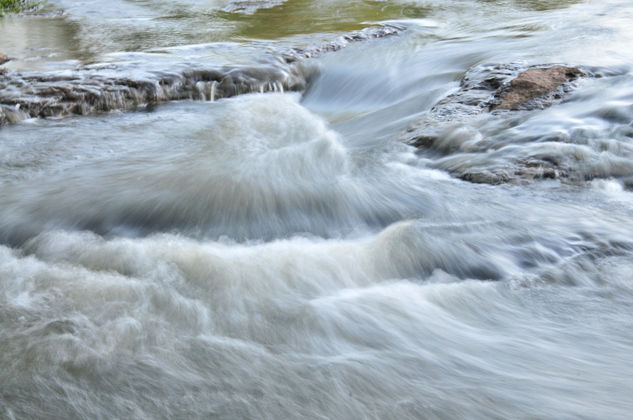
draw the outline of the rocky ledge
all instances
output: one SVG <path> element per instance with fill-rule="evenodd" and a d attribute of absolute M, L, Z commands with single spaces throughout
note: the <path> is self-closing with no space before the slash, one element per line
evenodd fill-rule
<path fill-rule="evenodd" d="M 248 1 L 234 1 L 230 3 L 224 8 L 222 10 L 226 12 L 235 13 L 252 14 L 261 9 L 266 9 L 275 7 L 285 3 L 285 0 L 250 0 Z"/>
<path fill-rule="evenodd" d="M 146 79 L 104 76 L 100 74 L 99 69 L 86 69 L 70 73 L 23 74 L 0 77 L 0 126 L 30 118 L 61 117 L 71 115 L 85 115 L 116 110 L 130 110 L 141 106 L 176 100 L 205 100 L 210 101 L 252 92 L 295 91 L 303 89 L 310 74 L 302 69 L 271 65 L 262 65 L 254 67 L 224 67 L 216 69 L 196 69 L 181 73 L 155 72 Z"/>
<path fill-rule="evenodd" d="M 190 69 L 180 73 L 151 71 L 146 78 L 114 77 L 111 70 L 104 76 L 97 65 L 69 72 L 26 74 L 10 72 L 0 73 L 0 126 L 30 118 L 61 117 L 71 115 L 84 115 L 117 110 L 131 110 L 141 106 L 176 100 L 204 100 L 211 101 L 247 93 L 304 90 L 316 68 L 302 65 L 303 60 L 341 49 L 353 42 L 361 41 L 395 35 L 405 28 L 398 26 L 388 25 L 372 27 L 346 34 L 312 47 L 294 48 L 281 52 L 279 57 L 273 57 L 268 64 L 253 66 Z"/>

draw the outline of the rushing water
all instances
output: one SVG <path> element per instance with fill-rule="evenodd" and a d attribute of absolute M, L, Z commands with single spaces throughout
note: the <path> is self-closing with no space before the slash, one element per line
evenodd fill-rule
<path fill-rule="evenodd" d="M 430 0 L 362 1 L 306 0 L 231 2 L 227 0 L 51 1 L 29 14 L 0 18 L 0 51 L 14 58 L 1 78 L 14 95 L 38 99 L 29 84 L 37 80 L 58 90 L 87 83 L 97 90 L 116 77 L 156 84 L 170 74 L 173 90 L 185 83 L 187 70 L 262 65 L 302 79 L 295 93 L 255 86 L 247 93 L 219 100 L 208 93 L 174 101 L 80 116 L 26 119 L 0 128 L 0 419 L 495 419 L 629 419 L 633 410 L 633 57 L 633 8 L 628 1 L 448 1 Z M 543 110 L 470 115 L 453 113 L 432 148 L 419 150 L 402 142 L 439 101 L 458 90 L 461 78 L 490 64 L 518 68 L 553 63 L 580 66 L 587 74 L 560 103 Z M 396 25 L 399 34 L 345 43 L 337 36 L 382 24 Z M 346 47 L 289 64 L 278 58 L 322 45 Z M 554 167 L 553 180 L 521 176 L 526 161 Z M 504 181 L 480 184 L 462 181 L 470 176 Z"/>

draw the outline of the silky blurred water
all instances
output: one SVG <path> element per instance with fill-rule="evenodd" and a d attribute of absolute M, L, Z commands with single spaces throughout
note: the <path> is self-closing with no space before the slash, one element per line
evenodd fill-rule
<path fill-rule="evenodd" d="M 510 419 L 628 419 L 633 411 L 633 145 L 632 6 L 626 1 L 380 1 L 290 0 L 283 2 L 180 1 L 53 1 L 29 14 L 0 18 L 0 51 L 12 57 L 5 78 L 50 71 L 72 73 L 87 65 L 108 75 L 132 77 L 193 66 L 268 63 L 291 48 L 308 48 L 350 31 L 388 22 L 405 28 L 398 35 L 361 41 L 302 63 L 315 73 L 304 92 L 247 94 L 216 101 L 182 100 L 125 112 L 63 118 L 30 119 L 0 128 L 0 418 L 13 419 Z M 422 152 L 402 142 L 402 135 L 443 98 L 456 91 L 465 72 L 489 63 L 519 66 L 558 64 L 580 66 L 588 73 L 559 105 L 536 111 L 456 117 L 432 151 Z M 567 176 L 554 179 L 513 179 L 518 164 L 535 159 L 555 164 Z M 471 173 L 507 173 L 511 182 L 499 185 L 474 184 L 458 178 Z"/>

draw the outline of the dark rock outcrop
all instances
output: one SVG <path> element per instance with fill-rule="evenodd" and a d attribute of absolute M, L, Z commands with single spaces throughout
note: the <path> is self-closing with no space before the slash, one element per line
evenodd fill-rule
<path fill-rule="evenodd" d="M 57 117 L 71 115 L 84 115 L 115 110 L 129 110 L 140 106 L 175 100 L 215 100 L 252 92 L 297 91 L 305 88 L 310 72 L 301 72 L 299 68 L 286 68 L 269 65 L 263 65 L 257 67 L 202 69 L 188 71 L 181 74 L 156 73 L 156 78 L 142 80 L 126 78 L 110 78 L 99 75 L 98 71 L 81 71 L 70 74 L 42 74 L 16 75 L 0 77 L 0 124 L 17 122 L 26 118 L 36 118 Z"/>

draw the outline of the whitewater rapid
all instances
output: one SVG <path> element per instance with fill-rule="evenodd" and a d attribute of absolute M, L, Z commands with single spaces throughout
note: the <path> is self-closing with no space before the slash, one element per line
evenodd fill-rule
<path fill-rule="evenodd" d="M 33 37 L 5 37 L 13 59 L 1 79 L 19 95 L 27 72 L 62 89 L 71 77 L 82 90 L 87 79 L 100 89 L 116 77 L 154 82 L 169 73 L 178 80 L 191 65 L 240 69 L 260 64 L 298 71 L 306 85 L 293 92 L 248 90 L 228 98 L 191 96 L 82 115 L 28 116 L 0 128 L 0 418 L 11 419 L 472 419 L 627 419 L 633 410 L 633 282 L 633 148 L 633 87 L 629 46 L 633 9 L 623 1 L 497 2 L 250 2 L 252 7 L 224 1 L 178 2 L 178 7 L 162 1 L 122 2 L 111 3 L 51 1 L 36 15 L 0 17 L 0 35 L 30 25 Z M 587 73 L 560 102 L 546 109 L 499 113 L 447 113 L 450 121 L 432 119 L 435 105 L 460 90 L 460 80 L 492 63 L 518 70 L 529 65 L 559 63 L 581 66 Z M 406 137 L 438 120 L 441 124 L 435 143 L 414 148 Z M 382 24 L 401 28 L 387 37 L 336 38 L 342 34 Z M 519 170 L 534 160 L 558 170 L 552 177 L 524 177 Z M 313 51 L 285 61 L 288 51 Z M 495 182 L 466 182 L 476 176 Z"/>

